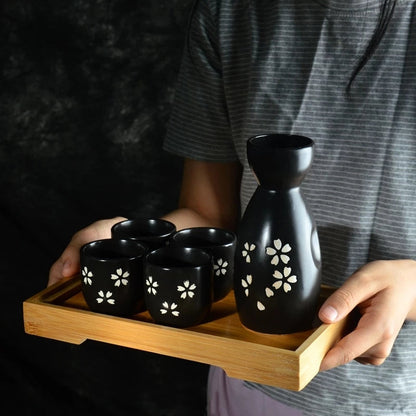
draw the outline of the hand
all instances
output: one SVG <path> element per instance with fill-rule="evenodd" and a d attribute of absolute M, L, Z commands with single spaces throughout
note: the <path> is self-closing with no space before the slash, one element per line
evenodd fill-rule
<path fill-rule="evenodd" d="M 66 279 L 78 273 L 80 269 L 80 256 L 79 252 L 81 247 L 86 243 L 95 240 L 111 237 L 111 227 L 116 223 L 126 219 L 122 217 L 116 217 L 111 219 L 101 220 L 95 222 L 74 234 L 70 242 L 56 262 L 51 267 L 49 274 L 48 286 L 49 286 L 63 279 Z"/>
<path fill-rule="evenodd" d="M 361 317 L 356 328 L 337 343 L 327 354 L 321 364 L 321 372 L 355 360 L 364 364 L 381 365 L 389 355 L 395 340 L 403 324 L 406 319 L 416 320 L 416 261 L 410 260 L 390 260 L 388 261 L 376 261 L 369 263 L 358 270 L 337 290 L 325 301 L 319 312 L 320 319 L 325 323 L 333 323 L 343 318 L 355 308 L 359 310 Z"/>

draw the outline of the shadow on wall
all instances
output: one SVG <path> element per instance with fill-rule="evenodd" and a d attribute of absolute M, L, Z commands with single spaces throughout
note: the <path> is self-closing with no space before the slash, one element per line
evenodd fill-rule
<path fill-rule="evenodd" d="M 204 414 L 206 366 L 160 356 L 88 341 L 76 346 L 26 335 L 23 330 L 21 302 L 46 286 L 48 270 L 76 231 L 97 219 L 120 215 L 131 217 L 143 215 L 158 216 L 176 206 L 181 174 L 181 160 L 162 151 L 162 144 L 174 91 L 174 84 L 179 66 L 191 0 L 162 0 L 56 1 L 3 0 L 0 5 L 0 222 L 4 243 L 0 258 L 0 274 L 2 286 L 0 352 L 2 408 L 11 408 L 11 414 L 30 415 L 36 413 L 66 415 L 193 415 Z"/>

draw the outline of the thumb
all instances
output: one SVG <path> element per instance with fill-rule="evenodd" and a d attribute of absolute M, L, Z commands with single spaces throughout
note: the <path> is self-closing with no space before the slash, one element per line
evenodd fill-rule
<path fill-rule="evenodd" d="M 79 248 L 72 245 L 68 245 L 58 260 L 51 266 L 49 274 L 48 282 L 48 286 L 49 286 L 63 279 L 71 277 L 79 273 L 80 263 Z"/>
<path fill-rule="evenodd" d="M 355 293 L 346 286 L 348 285 L 344 285 L 329 296 L 326 300 L 321 307 L 319 311 L 319 318 L 325 323 L 331 323 L 336 322 L 342 319 L 352 311 L 357 305 L 360 301 L 360 299 L 356 299 Z"/>

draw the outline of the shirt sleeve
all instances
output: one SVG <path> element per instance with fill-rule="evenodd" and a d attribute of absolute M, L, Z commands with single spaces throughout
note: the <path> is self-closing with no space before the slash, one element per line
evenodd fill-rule
<path fill-rule="evenodd" d="M 233 143 L 225 98 L 219 49 L 217 25 L 217 16 L 218 12 L 212 1 L 197 1 L 192 12 L 182 60 L 177 82 L 173 104 L 164 144 L 164 149 L 177 155 L 198 160 L 223 162 L 238 160 Z"/>

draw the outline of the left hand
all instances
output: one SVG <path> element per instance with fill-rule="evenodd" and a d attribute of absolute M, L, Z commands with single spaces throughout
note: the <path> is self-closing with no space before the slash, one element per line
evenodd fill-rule
<path fill-rule="evenodd" d="M 368 263 L 348 278 L 346 282 L 325 301 L 319 312 L 319 318 L 325 323 L 333 323 L 343 318 L 355 308 L 359 310 L 361 317 L 355 329 L 343 338 L 327 353 L 321 364 L 321 371 L 325 371 L 354 360 L 364 364 L 381 365 L 389 355 L 398 334 L 403 324 L 406 319 L 416 320 L 416 261 L 410 260 L 382 260 Z"/>

